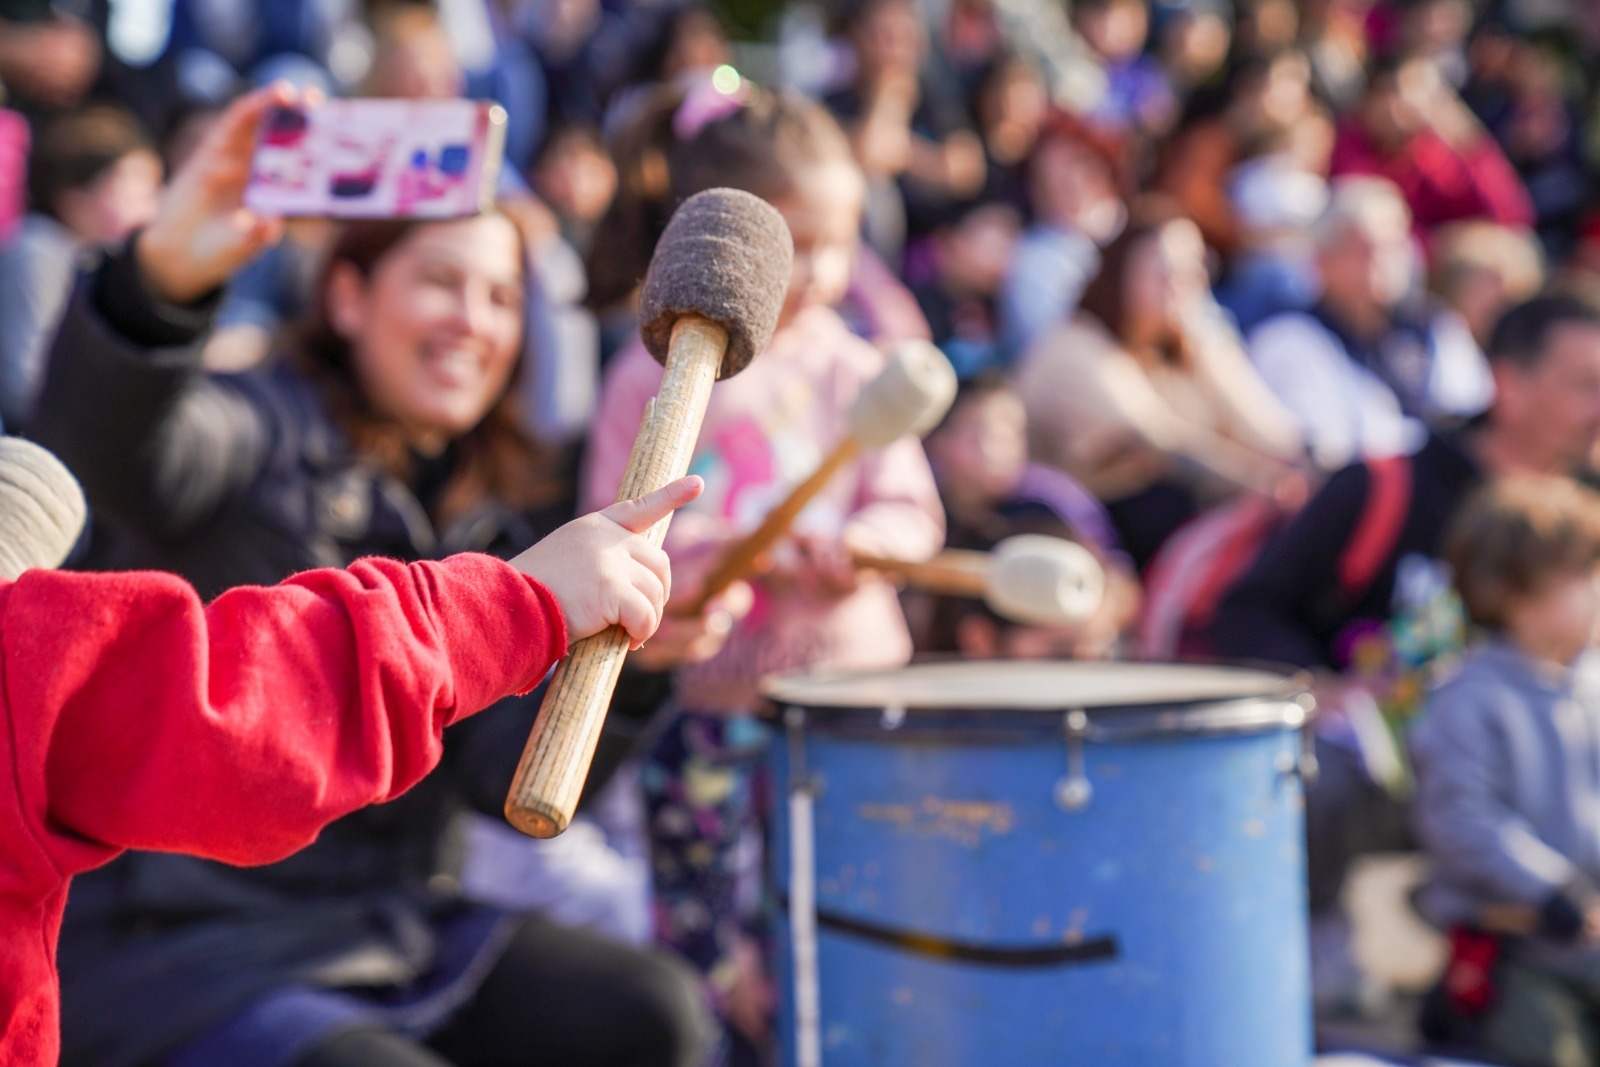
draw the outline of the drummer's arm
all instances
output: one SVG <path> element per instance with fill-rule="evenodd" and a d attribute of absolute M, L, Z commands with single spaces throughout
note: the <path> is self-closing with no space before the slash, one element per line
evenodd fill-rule
<path fill-rule="evenodd" d="M 862 460 L 854 508 L 842 534 L 847 546 L 857 553 L 918 562 L 930 558 L 944 546 L 945 518 L 935 481 L 919 440 L 907 437 Z"/>
<path fill-rule="evenodd" d="M 1233 586 L 1218 607 L 1210 628 L 1214 650 L 1223 657 L 1279 663 L 1308 668 L 1333 666 L 1332 635 L 1315 613 L 1339 593 L 1337 564 L 1362 512 L 1369 482 L 1365 466 L 1358 465 L 1336 473 L 1288 525 L 1270 538 L 1245 574 Z"/>

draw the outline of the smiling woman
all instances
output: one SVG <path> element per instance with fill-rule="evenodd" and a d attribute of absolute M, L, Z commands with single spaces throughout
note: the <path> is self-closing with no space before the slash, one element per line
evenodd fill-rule
<path fill-rule="evenodd" d="M 450 479 L 440 497 L 437 518 L 447 522 L 469 509 L 482 492 L 524 508 L 546 498 L 545 464 L 519 426 L 509 389 L 522 356 L 525 288 L 522 233 L 507 215 L 495 213 L 445 223 L 387 220 L 354 223 L 345 229 L 330 253 L 317 305 L 301 333 L 298 355 L 302 369 L 320 382 L 334 415 L 363 451 L 380 459 L 405 480 L 418 463 L 437 466 L 440 457 L 450 454 Z"/>

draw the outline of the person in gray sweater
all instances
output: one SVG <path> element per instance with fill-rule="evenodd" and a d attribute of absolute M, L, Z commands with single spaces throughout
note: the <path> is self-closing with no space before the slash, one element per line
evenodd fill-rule
<path fill-rule="evenodd" d="M 1600 1064 L 1600 654 L 1593 649 L 1600 618 L 1600 496 L 1565 478 L 1522 476 L 1493 482 L 1465 505 L 1447 541 L 1447 557 L 1468 616 L 1486 632 L 1453 674 L 1432 693 L 1409 738 L 1417 789 L 1412 818 L 1433 870 L 1417 901 L 1425 916 L 1452 935 L 1453 961 L 1442 987 L 1443 1009 L 1470 1030 L 1485 1053 L 1529 1067 L 1595 1067 Z"/>

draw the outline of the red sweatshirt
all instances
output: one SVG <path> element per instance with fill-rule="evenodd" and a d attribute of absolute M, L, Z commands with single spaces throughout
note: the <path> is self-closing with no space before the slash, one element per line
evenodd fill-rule
<path fill-rule="evenodd" d="M 309 844 L 326 823 L 365 805 L 393 799 L 429 772 L 440 759 L 443 728 L 511 693 L 531 689 L 565 651 L 566 633 L 559 605 L 542 585 L 488 556 L 463 555 L 438 563 L 403 564 L 379 558 L 302 574 L 272 588 L 237 588 L 204 607 L 190 587 L 172 575 L 29 572 L 0 588 L 0 836 L 0 1067 L 52 1065 L 60 1054 L 55 946 L 70 877 L 131 848 L 189 853 L 243 865 L 273 862 Z"/>

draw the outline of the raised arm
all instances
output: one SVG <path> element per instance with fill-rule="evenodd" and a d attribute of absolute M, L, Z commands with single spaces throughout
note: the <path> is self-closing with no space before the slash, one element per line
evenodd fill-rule
<path fill-rule="evenodd" d="M 430 771 L 440 759 L 443 728 L 501 698 L 535 686 L 573 639 L 619 624 L 638 642 L 654 632 L 670 587 L 665 555 L 638 534 L 700 492 L 698 480 L 687 479 L 569 524 L 508 564 L 480 554 L 409 565 L 382 559 L 361 560 L 346 570 L 311 570 L 276 586 L 233 589 L 206 607 L 180 578 L 154 573 L 89 575 L 32 571 L 0 591 L 0 679 L 13 733 L 21 809 L 38 813 L 63 855 L 79 840 L 106 847 L 188 852 L 241 864 L 270 862 L 310 843 L 323 825 L 356 808 L 394 798 Z"/>
<path fill-rule="evenodd" d="M 258 123 L 268 110 L 292 99 L 288 90 L 274 88 L 251 94 L 232 105 L 167 190 L 155 221 L 78 282 L 52 349 L 48 374 L 31 431 L 74 470 L 95 508 L 155 538 L 175 536 L 211 515 L 230 494 L 254 478 L 271 441 L 268 419 L 234 390 L 202 377 L 201 358 L 220 290 L 229 278 L 279 237 L 282 223 L 250 214 L 241 204 Z"/>

